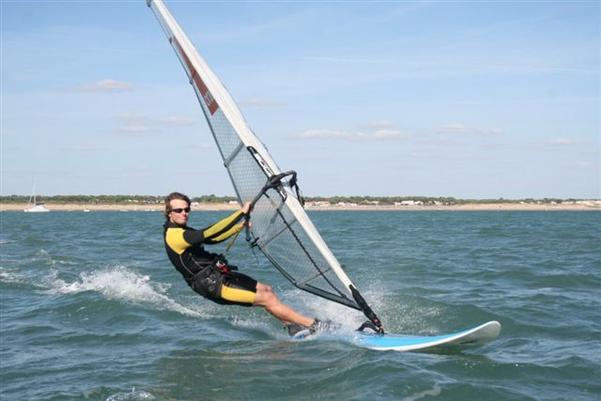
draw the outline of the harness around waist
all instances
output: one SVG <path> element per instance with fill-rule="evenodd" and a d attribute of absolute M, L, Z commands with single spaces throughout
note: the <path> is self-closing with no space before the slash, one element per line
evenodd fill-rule
<path fill-rule="evenodd" d="M 218 255 L 211 263 L 204 266 L 197 272 L 187 277 L 186 281 L 190 287 L 197 280 L 202 280 L 208 277 L 212 274 L 220 274 L 226 275 L 231 274 L 232 271 L 238 270 L 238 266 L 233 266 L 229 264 L 223 255 Z"/>
<path fill-rule="evenodd" d="M 194 282 L 198 280 L 202 280 L 208 277 L 213 274 L 217 274 L 221 273 L 226 275 L 237 269 L 237 267 L 229 265 L 227 261 L 223 255 L 219 255 L 207 264 L 203 264 L 199 271 L 185 278 L 186 281 L 191 287 Z"/>
<path fill-rule="evenodd" d="M 188 285 L 192 286 L 192 285 L 196 280 L 200 280 L 204 279 L 215 272 L 214 266 L 213 264 L 210 264 L 203 266 L 200 270 L 193 274 L 189 275 L 186 277 L 184 277 Z"/>

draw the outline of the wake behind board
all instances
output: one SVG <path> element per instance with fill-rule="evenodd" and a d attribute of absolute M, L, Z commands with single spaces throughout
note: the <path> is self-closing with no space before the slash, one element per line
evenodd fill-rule
<path fill-rule="evenodd" d="M 355 333 L 351 342 L 358 346 L 375 350 L 387 350 L 404 352 L 409 351 L 426 350 L 436 348 L 461 348 L 481 345 L 487 343 L 496 339 L 500 332 L 501 328 L 501 324 L 496 321 L 491 321 L 476 327 L 455 333 L 433 336 L 421 336 L 394 334 L 386 334 L 382 335 L 362 333 Z"/>

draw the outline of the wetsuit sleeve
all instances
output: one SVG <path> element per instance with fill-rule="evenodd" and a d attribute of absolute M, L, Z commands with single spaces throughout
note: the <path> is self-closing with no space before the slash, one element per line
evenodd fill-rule
<path fill-rule="evenodd" d="M 191 246 L 199 243 L 213 244 L 221 242 L 239 232 L 243 227 L 243 222 L 239 222 L 244 218 L 245 215 L 240 209 L 229 216 L 208 227 L 201 230 L 193 230 L 189 229 L 184 231 L 183 237 Z"/>

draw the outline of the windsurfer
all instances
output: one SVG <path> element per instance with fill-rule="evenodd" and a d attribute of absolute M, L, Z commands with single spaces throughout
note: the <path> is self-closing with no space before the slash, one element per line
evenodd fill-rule
<path fill-rule="evenodd" d="M 315 331 L 323 325 L 321 321 L 304 316 L 280 301 L 269 285 L 259 282 L 247 275 L 237 272 L 237 268 L 228 264 L 227 260 L 221 255 L 209 252 L 204 249 L 203 244 L 209 245 L 219 243 L 238 233 L 244 226 L 244 218 L 250 211 L 250 203 L 246 203 L 243 207 L 229 216 L 206 228 L 197 230 L 187 226 L 190 212 L 190 198 L 182 193 L 172 192 L 165 200 L 164 242 L 169 259 L 193 290 L 205 298 L 222 305 L 260 306 L 283 323 L 291 335 L 303 330 Z"/>

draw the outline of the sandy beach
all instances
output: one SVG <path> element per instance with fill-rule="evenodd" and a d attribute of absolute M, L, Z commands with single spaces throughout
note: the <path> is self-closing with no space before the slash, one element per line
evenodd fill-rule
<path fill-rule="evenodd" d="M 537 204 L 533 203 L 492 203 L 482 204 L 440 205 L 433 206 L 419 205 L 410 206 L 392 205 L 320 205 L 308 204 L 304 207 L 308 210 L 357 211 L 432 211 L 436 210 L 445 211 L 588 211 L 601 210 L 601 201 L 595 200 L 593 201 L 581 201 L 573 203 L 550 204 L 546 203 Z M 163 204 L 101 204 L 95 205 L 46 203 L 45 206 L 52 211 L 88 211 L 92 212 L 107 211 L 121 211 L 125 212 L 134 211 L 161 212 L 163 208 Z M 235 210 L 238 206 L 227 203 L 202 203 L 193 205 L 192 210 L 207 211 Z M 22 212 L 27 206 L 23 204 L 11 203 L 0 203 L 0 212 L 7 211 L 17 211 Z"/>

